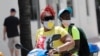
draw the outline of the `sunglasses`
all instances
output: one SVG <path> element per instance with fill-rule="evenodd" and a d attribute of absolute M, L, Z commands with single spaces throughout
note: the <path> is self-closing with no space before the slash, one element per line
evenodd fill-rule
<path fill-rule="evenodd" d="M 45 18 L 44 16 L 44 21 L 54 20 L 54 16 L 46 16 Z"/>

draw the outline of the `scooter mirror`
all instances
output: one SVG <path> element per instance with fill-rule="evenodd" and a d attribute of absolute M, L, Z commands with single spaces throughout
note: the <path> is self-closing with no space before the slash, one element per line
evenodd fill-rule
<path fill-rule="evenodd" d="M 17 49 L 21 49 L 22 47 L 22 45 L 20 44 L 15 44 L 15 46 Z"/>

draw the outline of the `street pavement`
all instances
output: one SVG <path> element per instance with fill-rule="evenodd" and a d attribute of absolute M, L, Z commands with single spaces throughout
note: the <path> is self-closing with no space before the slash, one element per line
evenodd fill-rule
<path fill-rule="evenodd" d="M 0 51 L 4 53 L 4 56 L 10 56 L 10 54 L 7 43 L 8 41 L 7 40 L 5 41 L 4 42 L 2 38 L 0 38 Z"/>
<path fill-rule="evenodd" d="M 3 39 L 2 35 L 1 34 L 0 43 L 0 51 L 4 53 L 4 56 L 10 56 L 10 53 L 8 47 L 8 43 L 7 45 L 8 41 L 8 38 L 5 42 Z M 35 41 L 35 33 L 37 29 L 37 21 L 31 21 L 31 29 L 32 41 L 33 47 L 35 44 L 33 43 L 35 43 L 34 39 Z M 88 40 L 89 43 L 93 43 L 98 45 L 100 49 L 100 36 L 97 37 L 89 39 Z M 100 51 L 98 55 L 99 56 L 100 56 Z M 21 56 L 21 54 L 18 55 Z M 95 56 L 97 56 L 96 54 Z"/>

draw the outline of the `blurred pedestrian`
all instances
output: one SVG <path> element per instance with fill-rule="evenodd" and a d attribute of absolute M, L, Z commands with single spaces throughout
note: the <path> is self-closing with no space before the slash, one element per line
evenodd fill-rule
<path fill-rule="evenodd" d="M 15 56 L 18 56 L 19 54 L 19 49 L 18 51 L 15 47 L 15 44 L 20 43 L 19 40 L 19 31 L 18 33 L 19 20 L 16 16 L 15 18 L 16 11 L 13 7 L 10 11 L 10 16 L 7 17 L 4 21 L 4 28 L 3 33 L 4 35 L 3 36 L 4 38 L 2 39 L 6 40 L 6 34 L 7 32 L 8 42 L 8 46 L 10 50 L 11 54 L 11 56 L 13 56 L 14 51 L 15 52 Z"/>

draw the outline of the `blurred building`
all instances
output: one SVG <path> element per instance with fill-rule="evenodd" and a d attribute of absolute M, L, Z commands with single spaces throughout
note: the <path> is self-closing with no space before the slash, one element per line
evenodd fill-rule
<path fill-rule="evenodd" d="M 41 10 L 40 8 L 41 11 L 43 7 L 47 4 L 48 4 L 52 5 L 55 9 L 58 14 L 58 11 L 63 8 L 70 7 L 72 8 L 73 12 L 71 16 L 72 20 L 71 18 L 72 22 L 72 23 L 76 23 L 74 24 L 82 28 L 83 28 L 83 29 L 86 33 L 88 38 L 98 37 L 99 33 L 98 31 L 100 27 L 99 25 L 98 27 L 98 23 L 100 25 L 99 23 L 100 23 L 100 22 L 97 22 L 98 21 L 96 13 L 96 5 L 95 7 L 96 4 L 94 3 L 100 1 L 98 0 L 99 1 L 95 0 L 40 0 L 40 6 Z M 56 18 L 57 20 L 57 17 Z"/>
<path fill-rule="evenodd" d="M 100 29 L 100 25 L 99 27 L 100 23 L 99 25 L 100 21 L 99 20 L 100 16 L 97 17 L 97 13 L 96 14 L 97 10 L 96 8 L 99 8 L 95 6 L 98 6 L 96 5 L 97 3 L 95 5 L 95 0 L 39 0 L 40 11 L 42 11 L 44 7 L 48 4 L 52 5 L 54 8 L 57 14 L 60 9 L 65 8 L 69 6 L 72 8 L 73 12 L 71 16 L 72 20 L 72 23 L 76 23 L 74 24 L 82 28 L 83 28 L 83 29 L 86 33 L 88 37 L 88 38 L 97 37 L 99 35 Z M 11 0 L 13 1 L 9 0 L 2 0 L 4 1 L 0 2 L 0 22 L 1 22 L 0 26 L 4 25 L 3 24 L 4 18 L 9 15 L 9 12 L 10 8 L 15 8 L 17 11 L 17 15 L 15 16 L 19 16 L 18 5 L 18 0 Z M 39 4 L 35 2 L 38 0 L 32 0 L 32 15 L 34 19 L 36 18 L 37 14 L 36 10 L 37 11 L 36 7 L 37 9 L 37 4 Z M 59 25 L 58 22 L 59 24 L 59 22 L 58 18 L 56 17 L 57 23 L 56 21 L 56 25 Z M 0 33 L 1 34 L 2 34 L 2 30 Z M 98 13 L 99 16 L 100 14 L 100 13 Z M 56 16 L 57 16 L 57 15 L 56 13 Z M 99 7 L 100 9 L 100 6 Z"/>

